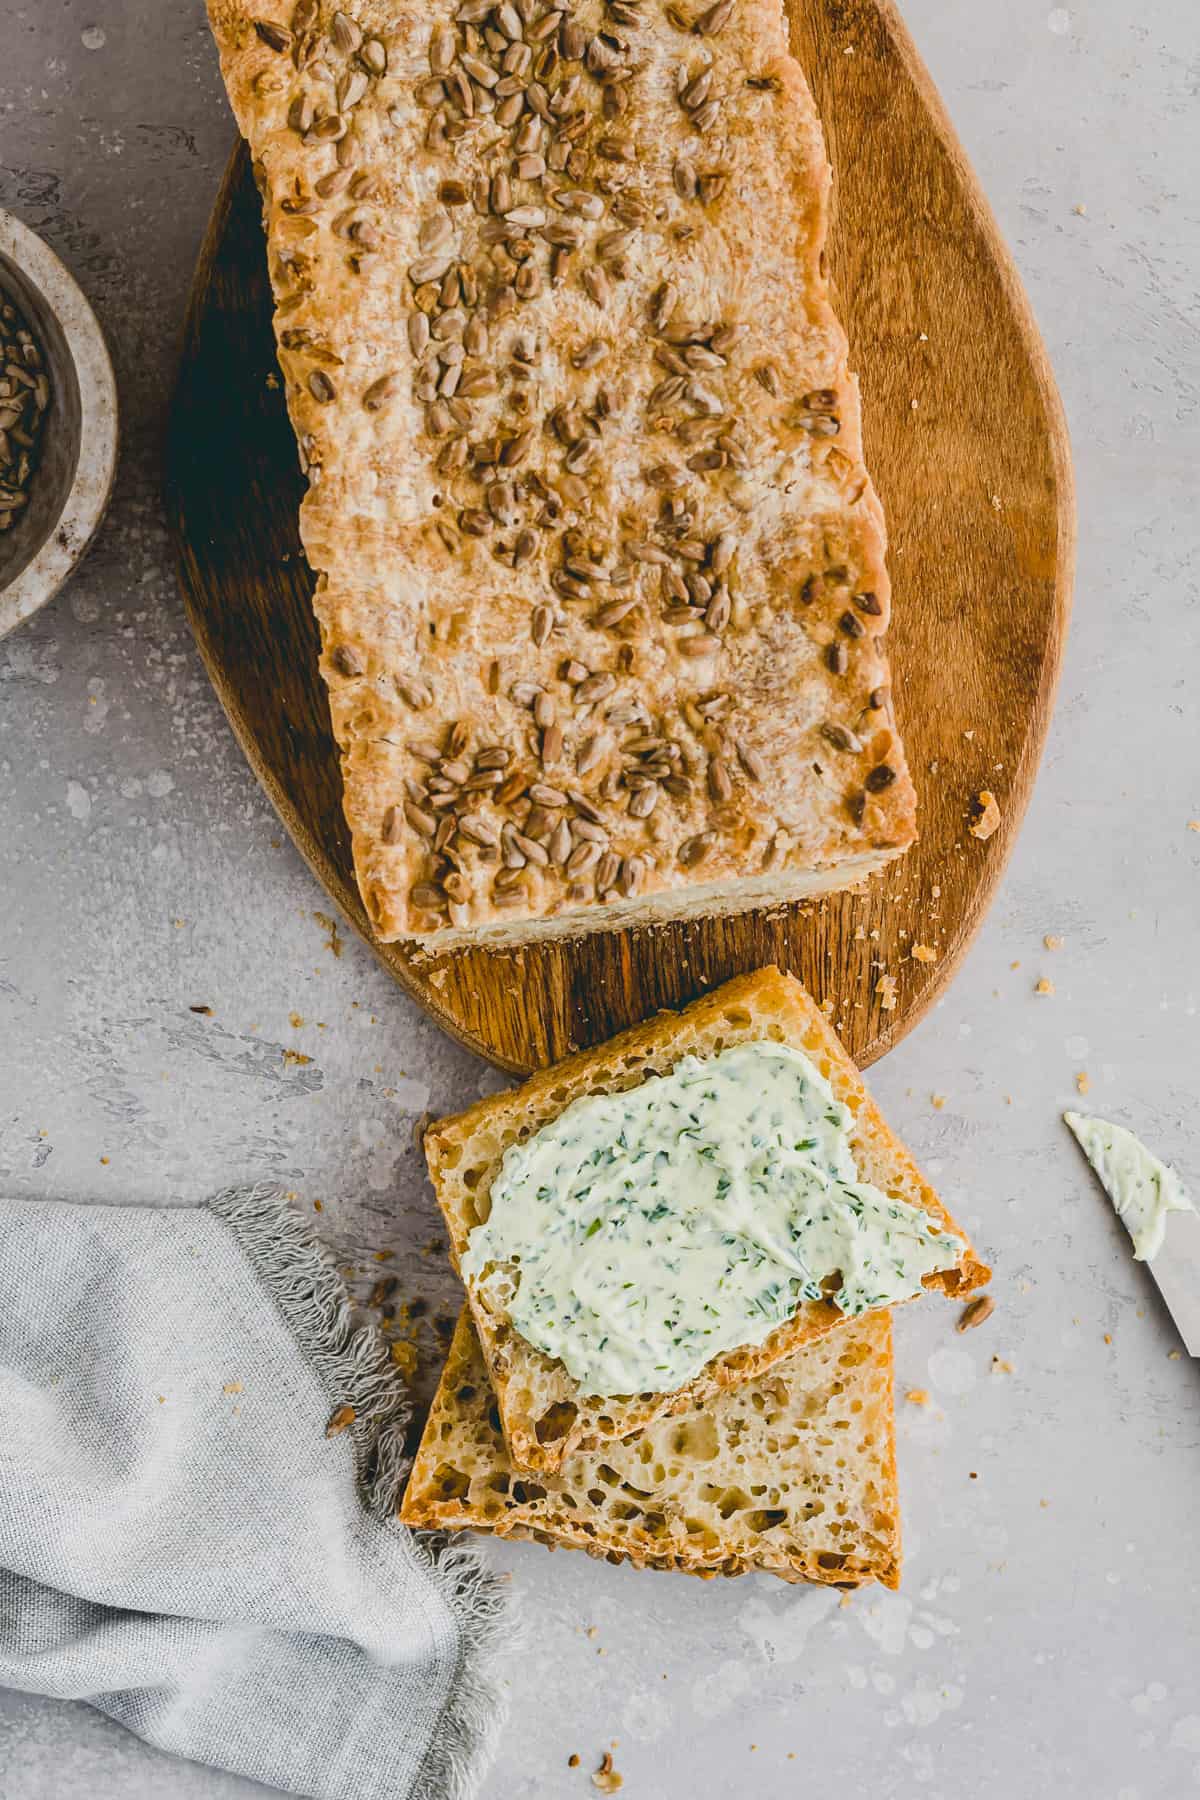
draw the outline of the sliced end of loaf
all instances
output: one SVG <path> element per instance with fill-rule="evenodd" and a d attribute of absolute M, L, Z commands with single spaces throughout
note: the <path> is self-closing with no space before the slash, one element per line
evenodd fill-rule
<path fill-rule="evenodd" d="M 855 1587 L 873 1581 L 898 1586 L 901 1559 L 894 1448 L 890 1314 L 872 1314 L 782 1361 L 764 1377 L 716 1397 L 702 1409 L 655 1422 L 633 1440 L 568 1457 L 557 1474 L 532 1478 L 515 1469 L 501 1433 L 498 1408 L 467 1312 L 461 1317 L 405 1495 L 400 1517 L 413 1527 L 442 1530 L 471 1529 L 584 1549 L 597 1558 L 708 1576 L 764 1569 L 785 1579 Z"/>
<path fill-rule="evenodd" d="M 483 925 L 445 929 L 422 936 L 421 949 L 436 955 L 481 943 L 493 948 L 582 937 L 600 929 L 623 929 L 696 919 L 732 917 L 744 912 L 798 902 L 861 885 L 878 874 L 905 851 L 913 837 L 910 833 L 902 843 L 819 866 L 791 868 L 778 873 L 745 878 L 732 887 L 721 881 L 683 889 L 666 888 L 644 896 L 622 898 L 615 889 L 605 895 L 603 905 L 590 911 L 573 909 L 536 918 L 494 919 Z M 386 940 L 404 935 L 397 916 L 380 935 Z"/>

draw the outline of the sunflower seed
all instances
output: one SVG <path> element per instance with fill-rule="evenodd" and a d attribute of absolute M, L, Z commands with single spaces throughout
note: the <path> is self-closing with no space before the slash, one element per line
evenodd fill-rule
<path fill-rule="evenodd" d="M 864 783 L 867 790 L 872 793 L 881 793 L 896 781 L 896 771 L 887 764 L 879 764 L 869 772 Z"/>
<path fill-rule="evenodd" d="M 577 61 L 582 58 L 587 47 L 587 37 L 585 29 L 577 21 L 569 20 L 563 24 L 559 36 L 559 48 L 563 59 L 569 61 Z"/>
<path fill-rule="evenodd" d="M 571 827 L 565 817 L 560 817 L 548 841 L 547 852 L 549 861 L 560 867 L 565 865 L 571 853 L 572 847 Z"/>
<path fill-rule="evenodd" d="M 600 844 L 585 841 L 576 845 L 569 855 L 565 867 L 567 876 L 575 880 L 589 873 L 600 860 L 602 853 Z"/>
<path fill-rule="evenodd" d="M 332 382 L 329 377 L 323 370 L 316 369 L 309 372 L 306 384 L 313 399 L 323 404 L 331 402 L 336 397 L 336 391 Z"/>
<path fill-rule="evenodd" d="M 615 689 L 617 685 L 616 679 L 610 672 L 601 671 L 589 676 L 575 688 L 574 696 L 576 704 L 582 706 L 594 704 L 608 697 Z"/>
<path fill-rule="evenodd" d="M 722 31 L 732 15 L 734 0 L 715 0 L 715 3 L 699 15 L 692 27 L 693 31 L 702 36 L 715 36 Z"/>
<path fill-rule="evenodd" d="M 659 798 L 659 788 L 651 781 L 632 794 L 627 809 L 629 816 L 639 819 L 649 818 L 655 809 Z"/>
<path fill-rule="evenodd" d="M 456 36 L 453 27 L 448 24 L 438 24 L 433 29 L 430 40 L 429 61 L 432 73 L 436 76 L 446 75 L 455 61 L 457 47 Z"/>
<path fill-rule="evenodd" d="M 567 795 L 559 789 L 544 783 L 533 783 L 529 789 L 529 796 L 534 805 L 545 810 L 562 808 L 567 804 Z"/>
<path fill-rule="evenodd" d="M 690 112 L 701 106 L 708 98 L 711 91 L 713 75 L 711 68 L 707 68 L 686 83 L 679 95 L 681 104 Z"/>
<path fill-rule="evenodd" d="M 602 217 L 604 210 L 604 204 L 600 197 L 582 190 L 559 190 L 552 198 L 565 210 L 594 221 Z"/>
<path fill-rule="evenodd" d="M 680 864 L 686 868 L 696 867 L 706 859 L 712 847 L 714 840 L 713 833 L 701 833 L 687 839 L 678 847 L 677 858 Z"/>
<path fill-rule="evenodd" d="M 730 596 L 723 584 L 717 589 L 704 614 L 705 624 L 709 631 L 718 634 L 722 633 L 728 626 L 732 609 Z"/>
<path fill-rule="evenodd" d="M 433 838 L 437 827 L 436 816 L 409 800 L 404 803 L 404 816 L 412 829 L 425 838 Z"/>
<path fill-rule="evenodd" d="M 595 879 L 597 892 L 601 894 L 607 893 L 615 886 L 620 867 L 620 857 L 612 850 L 605 852 L 597 866 Z"/>
<path fill-rule="evenodd" d="M 482 847 L 495 848 L 499 840 L 496 828 L 479 813 L 468 813 L 459 816 L 457 830 L 470 841 Z"/>
<path fill-rule="evenodd" d="M 363 394 L 363 407 L 371 413 L 380 410 L 398 395 L 401 386 L 400 377 L 394 372 L 381 377 L 371 384 Z"/>
<path fill-rule="evenodd" d="M 359 68 L 353 68 L 346 73 L 339 82 L 336 91 L 339 112 L 344 115 L 350 112 L 366 95 L 369 85 L 369 79 L 365 71 Z"/>
<path fill-rule="evenodd" d="M 839 724 L 826 721 L 820 727 L 821 735 L 835 748 L 841 752 L 856 754 L 861 753 L 864 746 L 859 738 L 852 732 Z"/>
<path fill-rule="evenodd" d="M 276 52 L 284 52 L 291 48 L 293 43 L 293 34 L 281 25 L 265 20 L 254 20 L 254 29 L 258 37 L 267 47 Z"/>

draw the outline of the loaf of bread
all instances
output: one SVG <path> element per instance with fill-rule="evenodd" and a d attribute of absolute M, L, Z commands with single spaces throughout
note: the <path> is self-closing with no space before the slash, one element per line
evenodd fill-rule
<path fill-rule="evenodd" d="M 483 1100 L 462 1114 L 433 1124 L 424 1137 L 426 1156 L 457 1266 L 466 1252 L 469 1234 L 488 1214 L 490 1191 L 506 1149 L 534 1134 L 582 1096 L 632 1087 L 651 1073 L 667 1073 L 684 1055 L 711 1056 L 734 1044 L 770 1039 L 801 1051 L 811 1059 L 853 1117 L 850 1148 L 862 1179 L 921 1210 L 965 1240 L 959 1266 L 928 1278 L 925 1285 L 958 1297 L 985 1283 L 991 1273 L 979 1260 L 904 1146 L 891 1133 L 832 1028 L 798 981 L 771 967 L 725 984 L 677 1014 L 670 1012 L 532 1077 L 519 1088 Z M 631 1435 L 662 1415 L 711 1404 L 719 1392 L 758 1377 L 803 1346 L 845 1325 L 845 1315 L 830 1301 L 802 1301 L 791 1320 L 773 1331 L 762 1344 L 717 1355 L 698 1376 L 674 1392 L 601 1399 L 582 1393 L 563 1364 L 544 1355 L 517 1332 L 485 1282 L 467 1281 L 468 1300 L 500 1409 L 504 1432 L 515 1465 L 530 1470 L 556 1469 L 570 1453 Z"/>
<path fill-rule="evenodd" d="M 485 1366 L 467 1313 L 461 1317 L 402 1505 L 401 1517 L 413 1527 L 441 1530 L 471 1529 L 586 1549 L 592 1556 L 708 1576 L 764 1569 L 782 1577 L 852 1587 L 875 1581 L 895 1588 L 900 1573 L 900 1537 L 894 1449 L 890 1313 L 869 1314 L 778 1363 L 770 1372 L 733 1391 L 718 1392 L 703 1408 L 653 1423 L 637 1437 L 593 1453 L 574 1452 L 556 1473 L 531 1477 L 515 1467 L 506 1448 Z"/>
<path fill-rule="evenodd" d="M 788 47 L 779 0 L 435 0 L 208 0 L 224 76 L 263 194 L 280 366 L 310 488 L 301 510 L 359 885 L 377 934 L 423 938 L 434 949 L 580 933 L 597 927 L 736 911 L 857 884 L 914 838 L 914 794 L 893 717 L 884 639 L 890 608 L 882 513 L 863 462 L 858 390 L 828 297 L 824 261 L 830 173 L 810 93 Z"/>

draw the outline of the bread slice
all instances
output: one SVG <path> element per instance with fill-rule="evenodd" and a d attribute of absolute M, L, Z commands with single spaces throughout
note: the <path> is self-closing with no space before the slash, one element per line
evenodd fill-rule
<path fill-rule="evenodd" d="M 578 934 L 597 927 L 736 911 L 860 883 L 913 841 L 914 795 L 893 717 L 884 640 L 890 610 L 883 515 L 863 462 L 859 396 L 823 273 L 830 173 L 812 97 L 788 48 L 780 0 L 586 0 L 551 11 L 541 0 L 343 0 L 208 0 L 225 80 L 262 189 L 285 394 L 310 484 L 302 515 L 359 886 L 378 935 L 422 937 L 435 949 Z"/>
<path fill-rule="evenodd" d="M 890 1312 L 872 1313 L 781 1361 L 770 1372 L 687 1413 L 655 1422 L 633 1440 L 570 1456 L 558 1472 L 533 1479 L 514 1468 L 500 1429 L 498 1412 L 469 1315 L 461 1316 L 402 1505 L 401 1518 L 413 1527 L 443 1530 L 470 1529 L 580 1548 L 606 1560 L 709 1576 L 763 1568 L 784 1578 L 854 1587 L 873 1581 L 898 1586 L 901 1555 L 894 1445 Z"/>
<path fill-rule="evenodd" d="M 449 1233 L 451 1254 L 458 1267 L 473 1227 L 487 1216 L 491 1187 L 506 1148 L 532 1135 L 583 1095 L 632 1087 L 651 1072 L 666 1073 L 685 1055 L 710 1056 L 733 1044 L 770 1038 L 808 1054 L 854 1117 L 850 1145 L 861 1177 L 913 1205 L 965 1238 L 907 1152 L 889 1130 L 831 1027 L 797 979 L 768 967 L 720 987 L 677 1014 L 667 1012 L 601 1046 L 533 1076 L 522 1087 L 483 1100 L 462 1114 L 433 1124 L 424 1137 L 428 1165 Z M 792 1320 L 772 1332 L 762 1345 L 721 1354 L 677 1392 L 599 1399 L 581 1394 L 562 1363 L 544 1356 L 516 1331 L 483 1288 L 468 1282 L 468 1298 L 514 1462 L 521 1468 L 554 1470 L 571 1452 L 632 1435 L 662 1415 L 710 1403 L 718 1392 L 760 1376 L 781 1359 L 844 1324 L 846 1316 L 831 1302 L 802 1302 Z M 968 1244 L 958 1266 L 925 1282 L 952 1295 L 967 1294 L 990 1277 Z"/>

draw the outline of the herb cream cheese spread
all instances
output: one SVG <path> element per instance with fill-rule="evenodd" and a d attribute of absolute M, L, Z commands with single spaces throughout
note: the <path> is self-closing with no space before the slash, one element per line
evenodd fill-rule
<path fill-rule="evenodd" d="M 462 1272 L 493 1295 L 526 1341 L 562 1362 L 585 1393 L 606 1396 L 677 1389 L 720 1352 L 761 1343 L 805 1301 L 823 1298 L 823 1283 L 837 1274 L 834 1302 L 850 1316 L 914 1297 L 927 1274 L 954 1266 L 965 1244 L 922 1211 L 860 1180 L 850 1147 L 851 1115 L 807 1056 L 768 1040 L 739 1045 L 707 1059 L 686 1056 L 666 1076 L 650 1076 L 636 1087 L 577 1100 L 531 1139 L 506 1151 L 492 1187 L 490 1215 L 470 1235 Z"/>
<path fill-rule="evenodd" d="M 1131 1131 L 1101 1119 L 1067 1111 L 1063 1117 L 1083 1150 L 1133 1240 L 1135 1260 L 1151 1261 L 1162 1247 L 1169 1212 L 1196 1210 L 1174 1170 L 1150 1152 Z"/>

